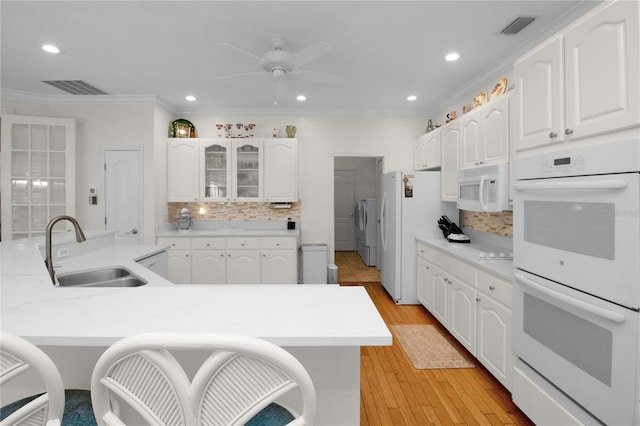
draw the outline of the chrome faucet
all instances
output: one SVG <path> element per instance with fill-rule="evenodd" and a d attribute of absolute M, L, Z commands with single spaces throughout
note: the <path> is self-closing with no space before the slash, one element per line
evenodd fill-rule
<path fill-rule="evenodd" d="M 86 238 L 77 220 L 69 215 L 64 215 L 54 217 L 50 220 L 46 228 L 46 257 L 45 262 L 52 282 L 55 286 L 55 272 L 53 267 L 52 252 L 52 230 L 54 225 L 61 220 L 66 220 L 72 223 L 74 227 L 76 236 L 76 241 L 80 243 L 86 241 Z"/>

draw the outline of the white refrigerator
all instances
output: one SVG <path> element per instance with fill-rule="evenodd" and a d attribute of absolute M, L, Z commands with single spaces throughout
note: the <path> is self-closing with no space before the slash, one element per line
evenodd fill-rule
<path fill-rule="evenodd" d="M 382 285 L 397 304 L 419 304 L 417 297 L 416 276 L 416 236 L 443 236 L 437 222 L 441 215 L 446 215 L 454 222 L 458 222 L 458 211 L 455 203 L 440 202 L 440 171 L 419 171 L 407 172 L 395 171 L 383 175 L 382 192 L 380 207 L 381 249 L 380 269 Z"/>

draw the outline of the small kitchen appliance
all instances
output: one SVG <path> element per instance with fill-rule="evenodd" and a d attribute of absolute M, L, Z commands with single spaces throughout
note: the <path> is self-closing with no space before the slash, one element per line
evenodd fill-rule
<path fill-rule="evenodd" d="M 189 209 L 187 208 L 183 208 L 180 212 L 180 214 L 177 220 L 176 219 L 177 227 L 178 231 L 183 231 L 183 232 L 191 230 L 192 222 Z"/>

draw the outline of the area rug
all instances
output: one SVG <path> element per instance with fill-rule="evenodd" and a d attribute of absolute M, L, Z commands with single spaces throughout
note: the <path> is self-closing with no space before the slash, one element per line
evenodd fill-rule
<path fill-rule="evenodd" d="M 420 369 L 470 368 L 474 368 L 474 364 L 470 362 L 453 346 L 446 339 L 433 325 L 391 325 L 391 331 L 412 362 L 415 368 Z"/>

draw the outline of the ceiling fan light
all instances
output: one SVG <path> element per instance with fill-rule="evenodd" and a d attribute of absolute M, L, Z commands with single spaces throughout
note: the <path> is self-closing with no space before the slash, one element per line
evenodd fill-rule
<path fill-rule="evenodd" d="M 282 67 L 275 67 L 273 68 L 272 69 L 272 75 L 275 77 L 280 77 L 285 75 L 286 73 L 286 69 Z"/>

